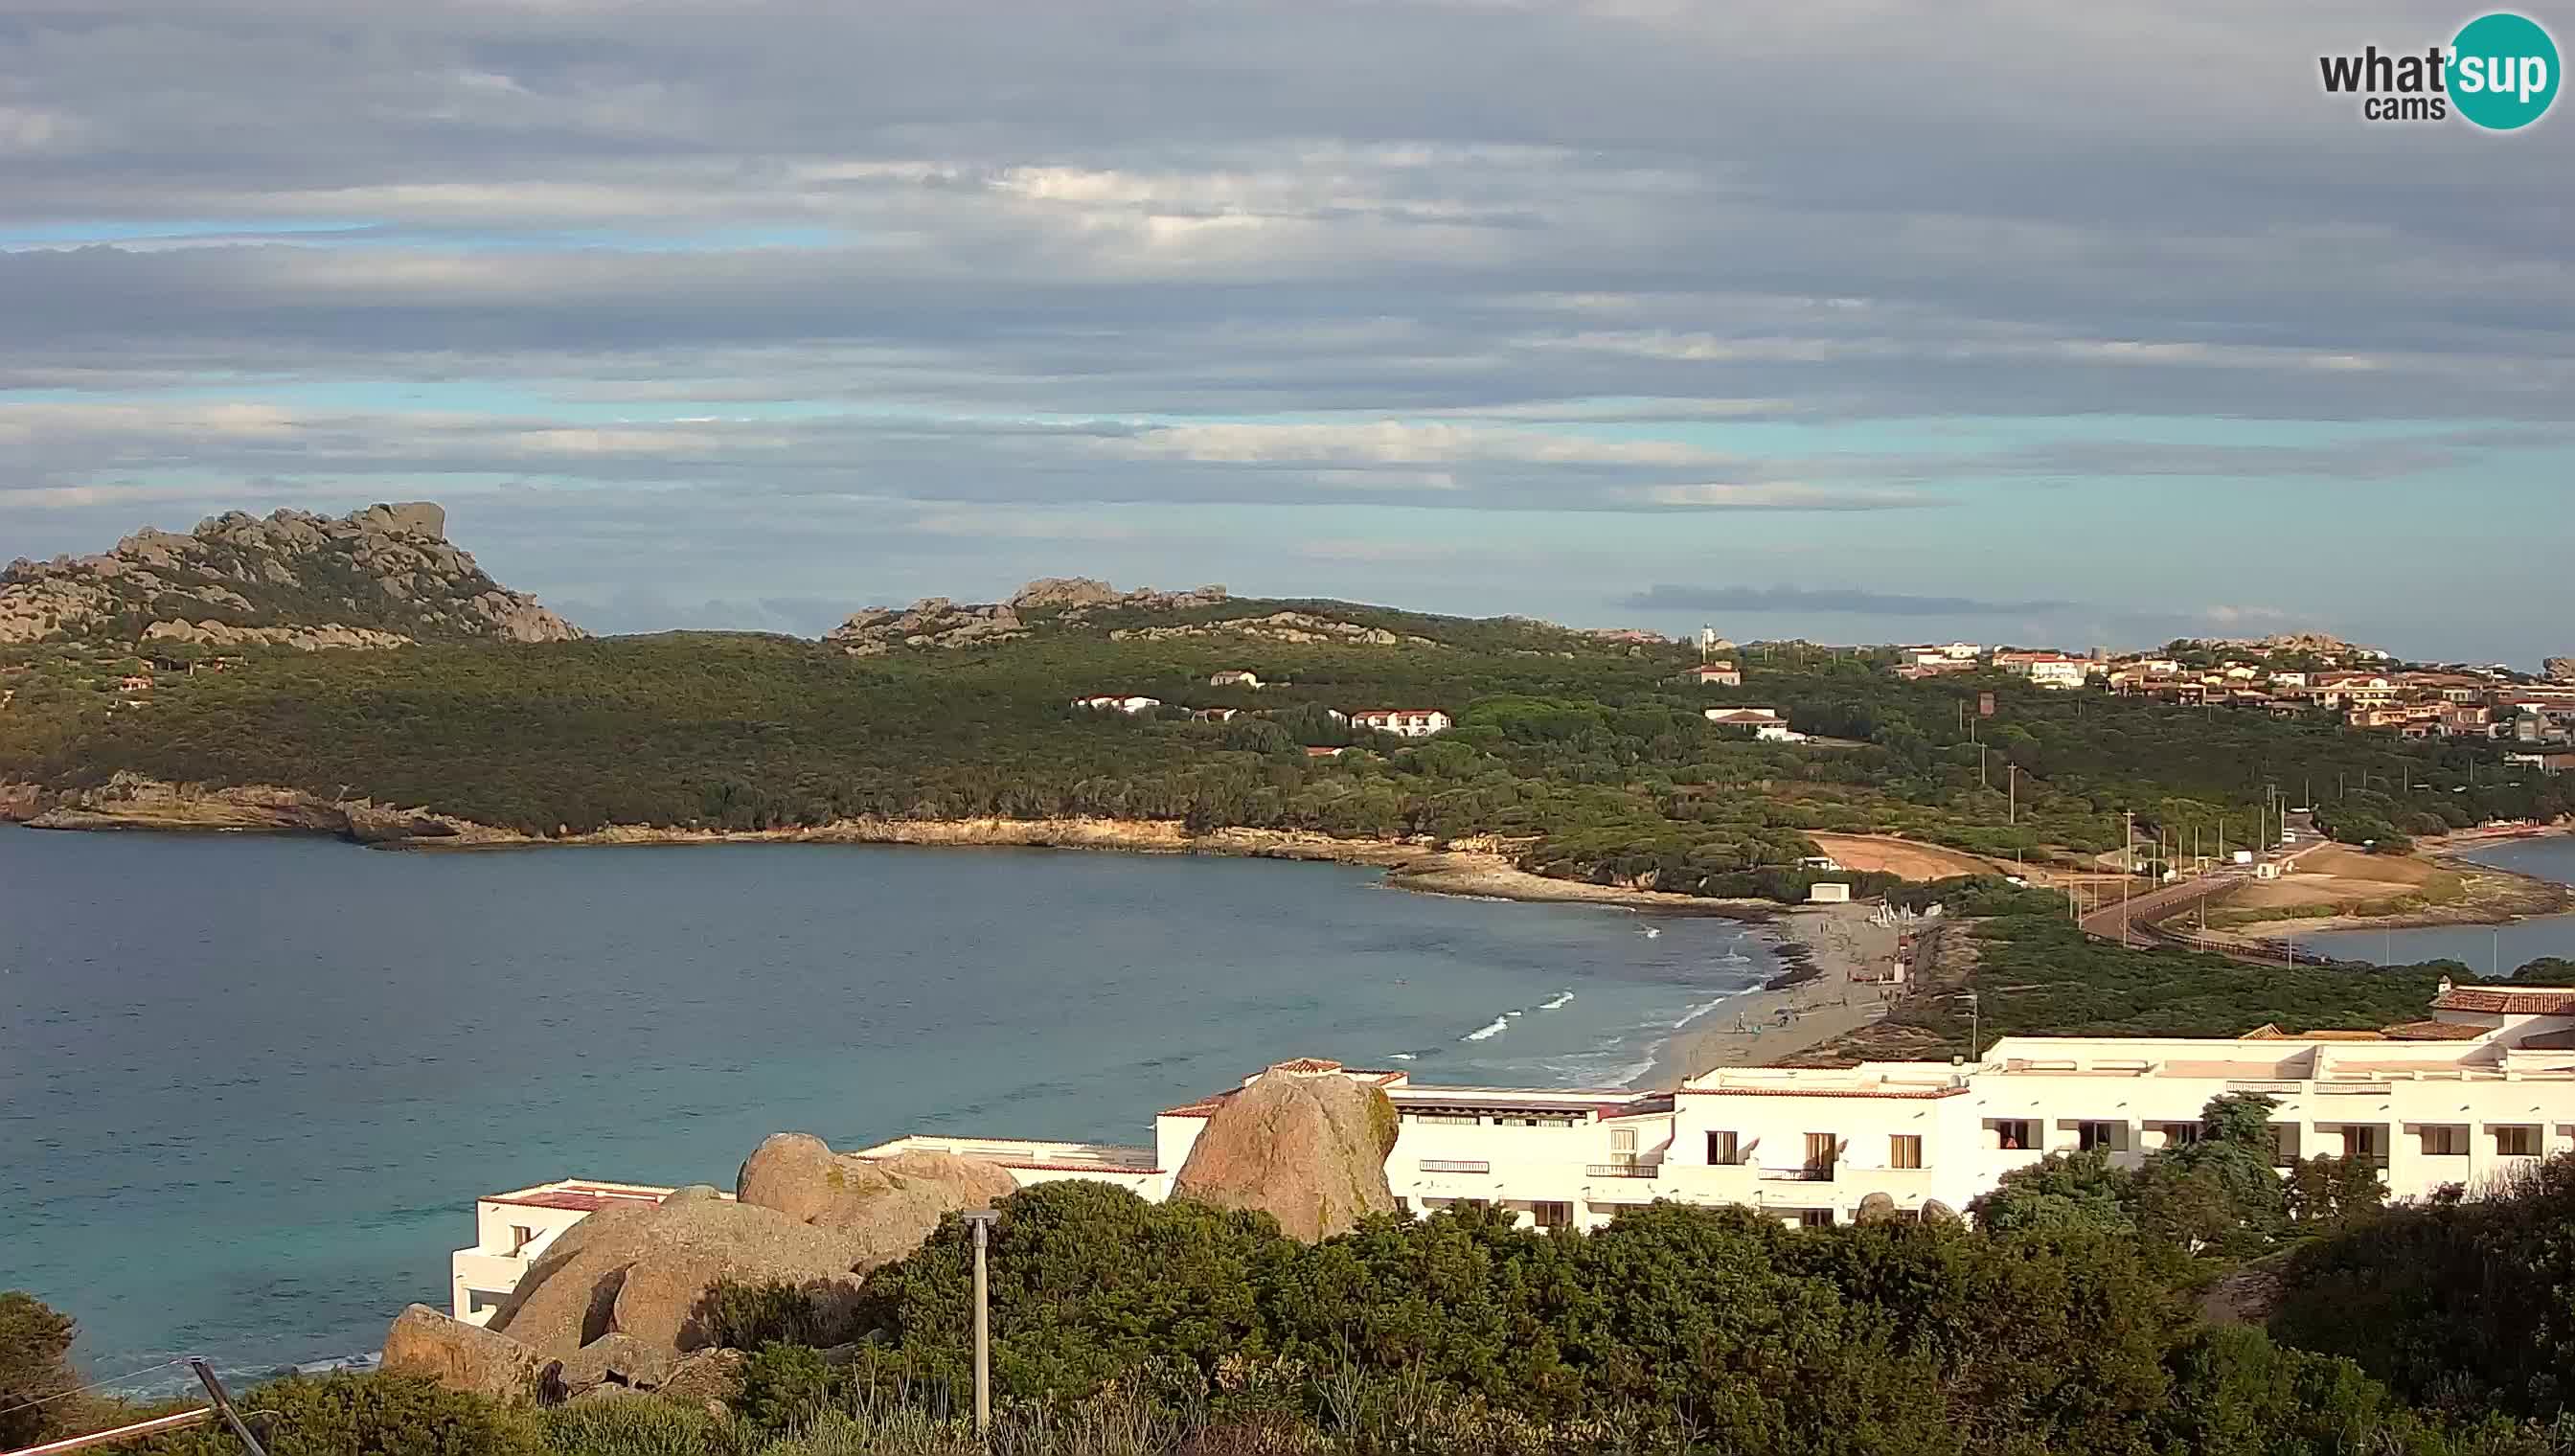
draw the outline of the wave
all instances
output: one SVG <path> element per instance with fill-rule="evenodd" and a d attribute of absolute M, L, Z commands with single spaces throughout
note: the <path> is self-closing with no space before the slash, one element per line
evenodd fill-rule
<path fill-rule="evenodd" d="M 1570 1002 L 1574 997 L 1574 993 L 1569 990 L 1564 990 L 1538 1005 L 1538 1010 L 1550 1010 L 1557 1009 Z"/>
<path fill-rule="evenodd" d="M 1387 1060 L 1410 1061 L 1417 1059 L 1417 1054 L 1409 1052 L 1387 1053 Z"/>
<path fill-rule="evenodd" d="M 1466 1034 L 1460 1040 L 1470 1042 L 1479 1042 L 1501 1034 L 1508 1028 L 1508 1017 L 1497 1017 L 1490 1022 L 1476 1030 Z"/>
<path fill-rule="evenodd" d="M 1703 1003 L 1691 1008 L 1670 1026 L 1672 1030 L 1680 1030 L 1699 1018 L 1732 998 L 1732 993 Z"/>

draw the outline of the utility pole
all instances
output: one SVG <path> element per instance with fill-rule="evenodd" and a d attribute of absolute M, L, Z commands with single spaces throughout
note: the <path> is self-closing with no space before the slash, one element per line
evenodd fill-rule
<path fill-rule="evenodd" d="M 2121 928 L 2123 949 L 2129 947 L 2129 903 L 2134 880 L 2133 845 L 2133 810 L 2126 811 L 2122 863 L 2123 870 Z"/>
<path fill-rule="evenodd" d="M 235 1409 L 228 1394 L 206 1360 L 191 1358 L 188 1363 L 207 1391 L 215 1410 L 243 1443 L 251 1456 L 268 1456 L 263 1447 Z"/>
<path fill-rule="evenodd" d="M 2007 824 L 2016 826 L 2016 763 L 2007 762 L 2008 797 L 2007 802 Z"/>
<path fill-rule="evenodd" d="M 979 1441 L 988 1441 L 991 1421 L 989 1294 L 988 1273 L 988 1245 L 990 1228 L 998 1221 L 998 1213 L 990 1207 L 968 1211 L 963 1216 L 972 1228 L 974 1255 L 973 1269 L 975 1424 Z"/>

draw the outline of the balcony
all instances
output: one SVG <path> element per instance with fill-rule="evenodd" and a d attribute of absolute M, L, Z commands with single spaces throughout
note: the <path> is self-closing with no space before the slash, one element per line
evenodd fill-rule
<path fill-rule="evenodd" d="M 1766 1182 L 1831 1182 L 1834 1177 L 1835 1169 L 1833 1164 L 1822 1164 L 1783 1168 L 1775 1167 L 1764 1167 L 1759 1170 L 1759 1180 Z"/>
<path fill-rule="evenodd" d="M 1604 1164 L 1588 1164 L 1585 1168 L 1586 1176 L 1594 1178 L 1618 1178 L 1651 1179 L 1659 1176 L 1659 1164 L 1623 1162 Z"/>
<path fill-rule="evenodd" d="M 1447 1173 L 1488 1174 L 1491 1170 L 1489 1160 L 1437 1159 L 1424 1158 L 1418 1161 L 1418 1170 L 1424 1173 Z"/>

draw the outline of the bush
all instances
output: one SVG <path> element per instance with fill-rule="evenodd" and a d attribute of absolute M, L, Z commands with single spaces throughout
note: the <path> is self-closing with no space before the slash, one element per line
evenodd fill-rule
<path fill-rule="evenodd" d="M 549 1410 L 541 1415 L 544 1446 L 556 1456 L 736 1456 L 749 1450 L 746 1432 L 701 1408 L 646 1395 L 579 1402 Z"/>
<path fill-rule="evenodd" d="M 76 1335 L 76 1322 L 24 1291 L 0 1291 L 0 1449 L 39 1444 L 57 1431 L 62 1407 L 74 1403 L 60 1399 L 79 1386 L 67 1356 Z"/>
<path fill-rule="evenodd" d="M 392 1374 L 343 1372 L 322 1376 L 293 1376 L 249 1389 L 237 1399 L 242 1411 L 263 1413 L 269 1424 L 265 1443 L 272 1456 L 549 1456 L 534 1411 L 506 1407 L 483 1397 L 447 1391 L 426 1379 Z M 239 1456 L 240 1443 L 227 1429 L 200 1428 L 126 1448 L 162 1456 Z"/>
<path fill-rule="evenodd" d="M 725 1279 L 712 1286 L 696 1307 L 697 1318 L 718 1345 L 752 1352 L 774 1342 L 827 1348 L 855 1339 L 858 1333 L 846 1319 L 833 1316 L 814 1289 L 783 1280 L 752 1282 Z"/>

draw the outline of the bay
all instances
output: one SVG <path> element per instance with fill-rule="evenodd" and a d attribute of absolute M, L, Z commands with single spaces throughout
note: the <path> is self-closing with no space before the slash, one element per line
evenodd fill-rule
<path fill-rule="evenodd" d="M 2498 925 L 2452 925 L 2405 929 L 2337 931 L 2299 937 L 2297 944 L 2336 958 L 2382 964 L 2406 964 L 2445 958 L 2460 961 L 2478 974 L 2508 974 L 2525 962 L 2548 955 L 2575 959 L 2575 915 L 2562 914 L 2536 917 Z M 2575 884 L 2575 835 L 2552 834 L 2485 844 L 2461 853 L 2458 857 L 2561 883 Z"/>
<path fill-rule="evenodd" d="M 1544 1086 L 1615 1084 L 1635 1075 L 1673 1029 L 1777 968 L 1766 934 L 1735 921 L 1419 895 L 1383 888 L 1376 871 L 1324 864 L 1026 850 L 782 844 L 390 854 L 312 838 L 53 833 L 0 827 L 0 1288 L 26 1288 L 81 1319 L 84 1368 L 102 1377 L 186 1353 L 241 1372 L 371 1351 L 405 1302 L 445 1302 L 447 1251 L 469 1239 L 476 1195 L 565 1176 L 725 1184 L 764 1134 L 801 1128 L 845 1147 L 912 1130 L 1147 1142 L 1153 1115 L 1293 1054 L 1408 1068 L 1425 1081 Z"/>

